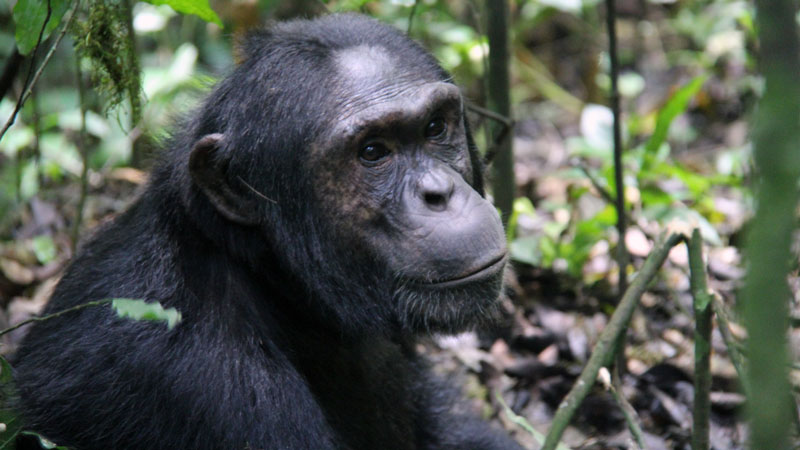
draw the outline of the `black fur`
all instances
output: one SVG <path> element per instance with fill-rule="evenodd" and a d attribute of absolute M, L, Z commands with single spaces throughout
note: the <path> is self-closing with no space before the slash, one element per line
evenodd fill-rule
<path fill-rule="evenodd" d="M 461 329 L 472 321 L 452 305 L 440 318 L 427 311 L 410 311 L 417 319 L 402 319 L 404 309 L 423 308 L 424 296 L 387 281 L 392 276 L 377 252 L 340 242 L 331 214 L 316 190 L 310 152 L 338 114 L 329 97 L 342 89 L 330 63 L 334 51 L 364 44 L 381 46 L 423 79 L 448 81 L 448 75 L 416 44 L 389 27 L 358 15 L 341 15 L 282 24 L 250 36 L 243 48 L 244 61 L 212 92 L 195 117 L 173 139 L 140 198 L 127 211 L 95 233 L 68 268 L 45 312 L 50 313 L 93 300 L 123 297 L 158 301 L 181 312 L 184 319 L 172 331 L 159 324 L 120 319 L 107 307 L 90 308 L 33 326 L 15 358 L 19 404 L 26 426 L 63 445 L 85 449 L 516 449 L 515 442 L 457 409 L 452 390 L 431 375 L 414 350 L 414 328 Z M 215 132 L 224 135 L 219 154 L 226 158 L 222 182 L 237 186 L 237 195 L 249 199 L 241 213 L 259 218 L 254 225 L 236 223 L 221 215 L 189 172 L 189 158 L 198 140 Z M 463 294 L 490 297 L 476 312 L 488 309 L 497 293 L 494 282 L 470 293 L 463 287 L 436 301 L 447 302 Z M 471 187 L 482 193 L 481 169 L 474 148 L 469 149 Z"/>

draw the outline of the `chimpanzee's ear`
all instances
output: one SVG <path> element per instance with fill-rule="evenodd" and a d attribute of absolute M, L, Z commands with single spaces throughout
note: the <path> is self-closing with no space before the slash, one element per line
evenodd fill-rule
<path fill-rule="evenodd" d="M 192 178 L 220 214 L 229 220 L 244 225 L 253 225 L 258 223 L 255 206 L 251 198 L 240 190 L 231 186 L 226 176 L 228 160 L 221 152 L 221 144 L 224 137 L 222 134 L 209 134 L 197 141 L 190 155 L 189 162 L 189 170 Z"/>

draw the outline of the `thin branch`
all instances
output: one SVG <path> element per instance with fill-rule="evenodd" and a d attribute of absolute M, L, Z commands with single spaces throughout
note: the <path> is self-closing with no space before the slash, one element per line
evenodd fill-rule
<path fill-rule="evenodd" d="M 46 27 L 51 17 L 52 12 L 51 1 L 48 0 L 46 14 L 30 59 L 29 68 L 22 87 L 22 92 L 25 93 L 26 88 L 30 86 L 30 82 L 36 60 L 36 56 L 42 41 Z M 24 155 L 19 151 L 15 156 L 16 161 L 15 170 L 15 196 L 18 203 L 22 200 L 22 191 L 21 187 L 22 181 L 22 166 L 21 162 Z M 9 121 L 13 121 L 20 111 L 26 97 L 24 95 L 20 95 L 16 103 Z M 0 135 L 0 141 L 10 125 L 9 123 Z"/>
<path fill-rule="evenodd" d="M 37 86 L 32 86 L 31 102 L 33 111 L 33 129 L 34 133 L 33 152 L 34 163 L 37 168 L 36 173 L 37 186 L 43 186 L 44 182 L 44 176 L 41 170 L 40 171 L 42 157 L 41 153 L 42 121 L 42 115 L 40 109 L 40 98 Z"/>
<path fill-rule="evenodd" d="M 593 187 L 597 190 L 601 197 L 609 203 L 614 204 L 615 200 L 612 196 L 610 192 L 601 185 L 599 181 L 594 174 L 589 171 L 583 164 L 576 164 L 573 166 L 577 166 L 589 180 Z"/>
<path fill-rule="evenodd" d="M 473 103 L 467 103 L 466 108 L 470 111 L 491 119 L 501 123 L 507 127 L 507 128 L 511 128 L 515 125 L 515 121 L 511 118 L 497 113 L 488 109 L 482 107 Z"/>
<path fill-rule="evenodd" d="M 522 428 L 532 435 L 540 446 L 545 441 L 545 436 L 534 428 L 525 418 L 518 415 L 509 407 L 498 390 L 494 392 L 496 399 L 503 409 L 503 411 L 512 423 Z M 560 441 L 557 446 L 557 450 L 569 450 L 569 447 L 562 443 Z"/>
<path fill-rule="evenodd" d="M 681 234 L 671 234 L 661 245 L 657 245 L 647 258 L 637 276 L 629 286 L 608 323 L 601 333 L 589 359 L 584 369 L 568 394 L 558 407 L 542 450 L 554 450 L 564 431 L 583 400 L 593 387 L 600 368 L 607 365 L 614 357 L 618 348 L 617 343 L 620 337 L 625 331 L 635 308 L 641 296 L 655 276 L 668 255 L 672 247 L 685 240 L 685 236 Z"/>
<path fill-rule="evenodd" d="M 122 0 L 119 5 L 124 15 L 124 22 L 127 32 L 128 45 L 127 46 L 127 57 L 128 69 L 131 73 L 131 81 L 125 82 L 130 104 L 130 127 L 133 129 L 139 126 L 142 119 L 142 115 L 141 92 L 142 88 L 141 79 L 141 69 L 137 52 L 136 37 L 133 22 L 133 6 L 134 0 Z M 142 141 L 138 139 L 130 140 L 131 146 L 131 165 L 138 168 L 141 167 L 144 158 Z"/>
<path fill-rule="evenodd" d="M 647 450 L 643 432 L 639 424 L 640 420 L 636 411 L 633 407 L 622 394 L 621 381 L 618 373 L 612 376 L 606 369 L 601 368 L 598 377 L 603 384 L 605 389 L 610 392 L 612 396 L 622 411 L 627 425 L 637 444 L 641 450 Z"/>
<path fill-rule="evenodd" d="M 21 107 L 31 94 L 32 88 L 38 81 L 44 69 L 55 52 L 56 49 L 65 35 L 80 5 L 80 0 L 78 0 L 70 15 L 61 31 L 51 46 L 43 61 L 39 66 L 32 80 L 31 80 L 23 94 L 18 101 L 18 106 L 9 118 L 0 133 L 0 141 L 7 131 L 15 121 Z M 30 63 L 33 64 L 33 59 Z"/>
<path fill-rule="evenodd" d="M 73 312 L 90 307 L 98 306 L 110 303 L 115 299 L 112 298 L 88 302 L 65 309 L 56 313 L 45 315 L 46 316 L 33 317 L 23 321 L 11 327 L 1 330 L 0 331 L 0 337 L 30 323 L 47 321 L 67 314 Z"/>
<path fill-rule="evenodd" d="M 728 354 L 728 356 L 736 371 L 743 391 L 745 396 L 749 398 L 749 391 L 747 383 L 746 370 L 746 364 L 744 356 L 742 353 L 742 346 L 733 335 L 731 332 L 730 318 L 730 314 L 719 295 L 715 293 L 712 296 L 712 307 L 718 324 L 717 328 L 721 335 L 725 344 Z"/>
<path fill-rule="evenodd" d="M 467 103 L 466 108 L 470 111 L 500 123 L 502 127 L 494 138 L 490 147 L 486 152 L 484 158 L 484 164 L 489 165 L 497 154 L 507 136 L 515 125 L 515 121 L 511 118 L 471 103 Z"/>
<path fill-rule="evenodd" d="M 89 156 L 88 145 L 86 125 L 87 103 L 85 89 L 82 78 L 82 73 L 80 61 L 80 57 L 76 54 L 76 76 L 78 88 L 80 108 L 81 120 L 78 145 L 82 163 L 80 194 L 75 220 L 72 230 L 72 245 L 73 253 L 77 245 L 79 234 L 83 219 L 85 205 L 88 193 L 88 176 Z"/>
<path fill-rule="evenodd" d="M 30 63 L 28 71 L 23 84 L 22 90 L 24 94 L 26 90 L 30 85 L 30 82 L 34 66 L 36 60 L 36 56 L 42 41 L 46 27 L 51 17 L 52 12 L 51 1 L 48 0 L 46 14 L 30 59 Z M 21 95 L 17 100 L 14 111 L 13 112 L 11 118 L 14 119 L 21 109 L 22 105 L 24 102 L 25 96 Z M 0 140 L 5 132 L 4 128 L 3 133 L 0 133 Z M 17 186 L 18 190 L 19 191 L 19 186 Z"/>
<path fill-rule="evenodd" d="M 626 223 L 622 158 L 623 149 L 621 135 L 620 98 L 618 87 L 618 62 L 616 30 L 615 24 L 616 18 L 615 0 L 606 0 L 606 21 L 608 37 L 610 65 L 610 77 L 611 81 L 610 102 L 613 116 L 614 168 L 616 191 L 617 229 L 619 238 L 616 257 L 619 273 L 619 280 L 618 285 L 620 294 L 625 291 L 627 283 L 627 275 L 626 270 L 628 257 L 625 245 Z"/>
<path fill-rule="evenodd" d="M 693 416 L 692 443 L 692 450 L 707 450 L 709 445 L 710 394 L 711 384 L 710 362 L 711 346 L 712 313 L 711 298 L 707 290 L 706 273 L 702 252 L 702 240 L 699 229 L 695 228 L 689 241 L 688 248 L 690 271 L 690 284 L 693 297 L 693 302 L 695 317 L 695 362 Z"/>
<path fill-rule="evenodd" d="M 589 180 L 592 185 L 598 192 L 604 200 L 611 204 L 615 204 L 615 200 L 605 187 L 602 186 L 596 176 L 588 170 L 589 169 L 582 164 L 573 164 L 573 166 L 579 168 Z M 631 215 L 629 211 L 625 210 L 624 212 L 627 221 L 632 224 L 636 222 Z M 641 230 L 649 240 L 654 240 L 653 236 L 644 230 Z"/>
<path fill-rule="evenodd" d="M 410 12 L 408 21 L 407 34 L 408 35 L 412 34 L 411 33 L 412 28 L 413 20 L 415 16 L 417 8 L 418 8 L 419 0 L 415 0 Z"/>

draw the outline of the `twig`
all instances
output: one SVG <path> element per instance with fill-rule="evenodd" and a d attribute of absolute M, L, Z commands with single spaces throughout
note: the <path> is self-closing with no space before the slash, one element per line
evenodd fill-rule
<path fill-rule="evenodd" d="M 638 445 L 641 450 L 647 450 L 643 432 L 639 424 L 640 420 L 638 415 L 633 407 L 621 393 L 621 381 L 618 374 L 611 376 L 607 369 L 602 368 L 597 375 L 606 390 L 610 392 L 612 396 L 622 411 L 627 425 Z"/>
<path fill-rule="evenodd" d="M 7 131 L 15 121 L 21 107 L 31 94 L 32 88 L 38 81 L 45 67 L 54 54 L 56 49 L 65 35 L 80 5 L 80 0 L 78 0 L 70 15 L 61 31 L 51 46 L 43 61 L 39 66 L 33 78 L 27 87 L 23 94 L 18 101 L 18 105 L 0 132 L 0 141 Z"/>
<path fill-rule="evenodd" d="M 33 152 L 34 163 L 37 168 L 36 173 L 36 178 L 38 186 L 43 186 L 44 178 L 42 171 L 38 169 L 41 165 L 41 143 L 42 129 L 41 125 L 42 117 L 40 109 L 40 102 L 39 91 L 36 86 L 32 86 L 32 91 L 31 98 L 33 113 L 33 129 L 34 133 Z"/>
<path fill-rule="evenodd" d="M 596 176 L 586 167 L 582 164 L 573 164 L 573 166 L 579 168 L 589 180 L 592 185 L 598 192 L 604 200 L 611 204 L 615 204 L 615 200 L 609 191 L 602 186 Z M 625 210 L 624 212 L 628 222 L 632 224 L 636 222 L 631 215 L 629 211 Z M 641 230 L 649 240 L 654 240 L 654 236 L 648 233 L 645 230 Z"/>
<path fill-rule="evenodd" d="M 525 418 L 518 415 L 509 407 L 498 390 L 494 392 L 496 399 L 503 409 L 503 411 L 507 416 L 511 422 L 522 428 L 532 435 L 537 442 L 541 445 L 545 441 L 545 436 L 534 428 L 532 426 Z M 557 448 L 557 450 L 569 450 L 569 447 L 559 441 Z"/>
<path fill-rule="evenodd" d="M 601 333 L 589 359 L 580 376 L 568 394 L 558 407 L 546 440 L 542 450 L 553 450 L 575 412 L 594 384 L 601 367 L 606 366 L 614 358 L 617 348 L 616 344 L 620 336 L 626 329 L 638 301 L 669 254 L 670 249 L 685 239 L 683 234 L 671 234 L 661 245 L 657 245 L 645 261 L 639 273 L 628 288 L 617 306 L 616 310 Z"/>
<path fill-rule="evenodd" d="M 615 0 L 606 0 L 606 21 L 608 38 L 610 65 L 610 76 L 611 82 L 610 101 L 613 118 L 613 141 L 614 169 L 616 192 L 617 227 L 619 239 L 616 257 L 619 273 L 619 281 L 618 285 L 620 294 L 625 291 L 627 283 L 627 275 L 626 270 L 628 257 L 625 245 L 626 221 L 624 195 L 624 185 L 622 159 L 621 121 L 619 100 L 620 96 L 618 89 L 618 61 L 616 31 L 615 25 L 616 17 Z"/>
<path fill-rule="evenodd" d="M 407 34 L 408 35 L 412 34 L 411 33 L 413 21 L 419 2 L 419 0 L 415 0 L 410 12 L 408 21 Z"/>
<path fill-rule="evenodd" d="M 51 1 L 47 0 L 47 5 L 46 14 L 35 45 L 31 54 L 30 63 L 22 88 L 23 94 L 27 88 L 32 87 L 30 83 L 37 54 L 42 42 L 47 25 L 49 22 L 52 15 L 52 8 Z M 20 96 L 17 100 L 14 113 L 17 114 L 21 108 L 23 101 L 23 96 Z"/>
<path fill-rule="evenodd" d="M 746 398 L 750 398 L 750 394 L 751 390 L 746 375 L 747 364 L 743 352 L 743 344 L 733 336 L 730 330 L 730 312 L 720 297 L 716 292 L 711 294 L 711 303 L 713 311 L 718 323 L 718 329 L 723 339 L 730 360 L 736 370 L 742 391 Z M 800 434 L 800 417 L 796 414 L 792 414 L 792 419 L 796 434 Z M 800 365 L 794 363 L 790 367 L 795 370 L 800 369 Z"/>
<path fill-rule="evenodd" d="M 500 123 L 502 127 L 494 138 L 491 146 L 487 151 L 484 157 L 484 164 L 489 165 L 497 154 L 506 137 L 515 125 L 515 121 L 512 119 L 503 115 L 490 110 L 471 103 L 467 103 L 466 107 L 468 110 L 480 115 L 488 118 Z"/>
<path fill-rule="evenodd" d="M 88 192 L 88 169 L 89 161 L 86 134 L 86 117 L 87 111 L 85 91 L 82 78 L 82 73 L 80 65 L 80 58 L 76 56 L 76 75 L 78 88 L 81 119 L 81 124 L 79 134 L 79 150 L 82 162 L 81 180 L 80 189 L 80 195 L 76 213 L 76 218 L 72 230 L 72 245 L 73 253 L 77 246 L 80 229 L 83 219 L 83 215 Z"/>
<path fill-rule="evenodd" d="M 114 299 L 112 298 L 89 302 L 74 306 L 61 311 L 43 316 L 29 318 L 11 327 L 1 330 L 0 331 L 0 336 L 7 334 L 25 325 L 36 322 L 41 322 L 53 319 L 69 313 L 90 307 L 99 306 L 104 304 L 111 303 Z"/>
<path fill-rule="evenodd" d="M 611 204 L 615 204 L 615 200 L 609 191 L 602 186 L 597 178 L 582 164 L 573 164 L 580 169 L 589 180 L 592 185 L 599 193 L 604 200 Z"/>
<path fill-rule="evenodd" d="M 473 103 L 468 103 L 466 106 L 468 110 L 496 121 L 501 123 L 507 127 L 511 128 L 515 125 L 515 121 L 510 118 L 490 110 L 477 105 Z"/>
<path fill-rule="evenodd" d="M 709 446 L 710 393 L 711 385 L 710 360 L 711 346 L 712 313 L 711 298 L 707 290 L 706 274 L 702 251 L 702 240 L 699 229 L 695 228 L 689 241 L 688 248 L 690 271 L 690 283 L 693 299 L 695 318 L 695 359 L 693 418 L 692 441 L 692 450 L 707 450 Z"/>
<path fill-rule="evenodd" d="M 127 62 L 129 66 L 128 70 L 132 72 L 132 81 L 126 82 L 131 110 L 130 124 L 132 129 L 138 127 L 142 119 L 141 91 L 142 87 L 141 82 L 141 69 L 138 56 L 136 49 L 136 37 L 133 22 L 133 6 L 134 0 L 122 0 L 119 5 L 124 15 L 124 21 L 127 32 L 128 45 L 127 48 Z M 142 141 L 138 139 L 131 140 L 131 165 L 138 168 L 142 165 L 144 157 L 143 150 Z"/>
<path fill-rule="evenodd" d="M 742 353 L 740 344 L 732 334 L 730 330 L 730 324 L 729 313 L 718 294 L 713 294 L 711 304 L 718 323 L 718 329 L 726 346 L 728 356 L 736 371 L 745 395 L 749 399 L 749 390 L 747 385 L 746 368 L 745 358 Z"/>

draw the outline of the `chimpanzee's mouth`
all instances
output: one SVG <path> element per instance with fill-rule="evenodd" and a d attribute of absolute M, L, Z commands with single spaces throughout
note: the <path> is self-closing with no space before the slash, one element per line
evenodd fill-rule
<path fill-rule="evenodd" d="M 449 278 L 429 281 L 421 284 L 439 289 L 459 287 L 465 284 L 489 279 L 501 272 L 505 265 L 508 253 L 504 252 L 496 257 L 491 259 L 488 263 L 479 267 L 476 270 Z"/>

